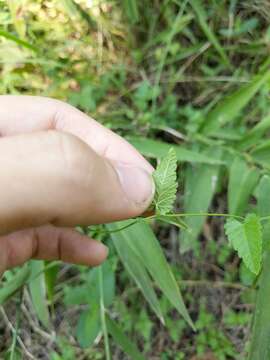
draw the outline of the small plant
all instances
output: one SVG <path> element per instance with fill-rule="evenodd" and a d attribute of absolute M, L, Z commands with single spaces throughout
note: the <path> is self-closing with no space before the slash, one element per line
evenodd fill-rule
<path fill-rule="evenodd" d="M 229 243 L 237 252 L 239 257 L 242 258 L 246 266 L 253 274 L 257 275 L 260 273 L 262 262 L 262 247 L 263 243 L 262 238 L 262 222 L 270 219 L 270 215 L 261 217 L 253 213 L 248 213 L 245 217 L 232 214 L 204 213 L 175 213 L 172 211 L 176 196 L 177 188 L 177 161 L 175 152 L 172 147 L 165 157 L 161 160 L 153 174 L 156 189 L 153 202 L 150 208 L 154 208 L 155 214 L 144 218 L 139 218 L 127 226 L 132 226 L 138 221 L 148 221 L 154 219 L 172 224 L 188 231 L 188 225 L 180 218 L 185 218 L 191 216 L 211 216 L 226 217 L 225 230 Z"/>
<path fill-rule="evenodd" d="M 115 2 L 98 0 L 93 2 L 69 0 L 45 2 L 29 0 L 24 1 L 1 1 L 0 57 L 1 61 L 1 94 L 44 95 L 67 101 L 126 138 L 145 156 L 157 160 L 158 164 L 154 177 L 157 190 L 149 215 L 117 223 L 80 228 L 85 234 L 106 243 L 110 250 L 107 262 L 95 269 L 55 262 L 33 261 L 21 268 L 6 271 L 0 285 L 0 310 L 6 312 L 6 321 L 0 313 L 0 358 L 12 360 L 23 357 L 41 357 L 53 360 L 68 360 L 75 357 L 97 360 L 127 357 L 131 359 L 159 358 L 163 360 L 200 358 L 270 360 L 270 283 L 269 279 L 270 259 L 270 200 L 270 149 L 269 134 L 270 128 L 269 97 L 270 82 L 269 59 L 270 29 L 266 18 L 269 11 L 267 1 L 248 2 L 238 1 L 204 2 L 200 0 L 178 1 L 147 1 L 127 0 Z M 176 159 L 181 165 L 180 210 L 175 213 Z M 255 307 L 250 336 L 249 325 L 254 303 Z M 35 323 L 25 317 L 25 307 Z M 185 291 L 186 308 L 180 292 Z M 197 332 L 191 331 L 193 319 Z M 223 229 L 225 219 L 225 238 Z"/>

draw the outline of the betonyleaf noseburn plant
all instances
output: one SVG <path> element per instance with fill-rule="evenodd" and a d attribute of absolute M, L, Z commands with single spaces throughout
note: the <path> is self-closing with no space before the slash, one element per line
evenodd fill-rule
<path fill-rule="evenodd" d="M 255 214 L 248 214 L 245 218 L 227 214 L 202 214 L 198 213 L 190 214 L 180 214 L 172 213 L 173 205 L 175 201 L 177 189 L 177 176 L 176 172 L 177 168 L 177 161 L 176 154 L 173 148 L 171 148 L 166 156 L 161 160 L 153 174 L 153 178 L 155 183 L 156 189 L 152 206 L 155 208 L 155 215 L 151 217 L 157 220 L 165 222 L 187 229 L 187 225 L 180 219 L 180 217 L 209 215 L 210 216 L 223 216 L 228 218 L 228 219 L 225 225 L 225 232 L 229 240 L 230 245 L 237 251 L 239 257 L 242 258 L 244 263 L 251 272 L 257 275 L 259 274 L 261 268 L 262 256 L 262 230 L 261 219 Z"/>
<path fill-rule="evenodd" d="M 161 160 L 153 174 L 153 178 L 155 183 L 155 193 L 151 208 L 155 214 L 150 216 L 134 219 L 135 221 L 115 231 L 120 231 L 135 224 L 139 221 L 151 221 L 153 219 L 171 224 L 185 230 L 189 230 L 188 226 L 182 219 L 189 216 L 211 216 L 226 217 L 225 232 L 228 238 L 230 245 L 237 251 L 238 255 L 243 261 L 247 268 L 256 275 L 260 273 L 262 262 L 263 243 L 262 234 L 262 221 L 266 220 L 270 220 L 270 216 L 260 217 L 255 214 L 247 214 L 245 217 L 232 214 L 208 213 L 172 213 L 173 207 L 176 198 L 177 186 L 177 160 L 175 151 L 172 147 L 165 157 Z"/>
<path fill-rule="evenodd" d="M 153 177 L 155 185 L 155 193 L 152 205 L 155 211 L 155 219 L 164 222 L 174 225 L 181 228 L 188 229 L 188 228 L 184 221 L 181 220 L 179 214 L 173 214 L 172 212 L 174 203 L 176 198 L 177 187 L 177 160 L 175 150 L 171 147 L 166 156 L 161 160 L 153 174 Z"/>

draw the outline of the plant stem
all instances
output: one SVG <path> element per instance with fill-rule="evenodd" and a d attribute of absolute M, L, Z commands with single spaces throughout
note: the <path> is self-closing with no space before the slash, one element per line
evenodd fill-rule
<path fill-rule="evenodd" d="M 99 279 L 100 299 L 100 310 L 101 322 L 103 334 L 104 339 L 105 349 L 106 360 L 111 360 L 110 348 L 109 343 L 108 333 L 107 328 L 105 314 L 104 298 L 103 285 L 103 277 L 102 266 L 100 266 L 99 269 Z"/>
<path fill-rule="evenodd" d="M 182 217 L 195 216 L 199 216 L 216 217 L 222 217 L 233 218 L 237 219 L 244 220 L 244 217 L 242 216 L 230 214 L 218 213 L 176 213 L 172 214 L 167 214 L 163 216 L 170 217 Z M 156 218 L 157 215 L 153 215 L 146 218 L 148 221 L 148 219 L 150 220 Z"/>
<path fill-rule="evenodd" d="M 109 231 L 110 230 L 100 230 L 99 229 L 98 234 L 108 234 L 118 232 L 130 227 L 133 225 L 134 225 L 138 222 L 137 218 L 135 221 L 124 226 L 118 229 Z"/>
<path fill-rule="evenodd" d="M 174 213 L 172 214 L 167 214 L 163 216 L 166 217 L 192 217 L 196 216 L 198 217 L 202 216 L 211 217 L 219 217 L 232 218 L 242 220 L 246 219 L 243 216 L 231 214 L 219 213 Z M 109 234 L 118 232 L 128 228 L 134 225 L 138 222 L 138 219 L 145 221 L 149 221 L 154 219 L 158 217 L 158 215 L 156 214 L 143 218 L 139 218 L 128 224 L 118 229 L 109 231 L 110 230 L 99 230 L 98 234 Z M 260 217 L 260 221 L 270 220 L 270 215 L 268 216 Z"/>
<path fill-rule="evenodd" d="M 270 220 L 268 219 L 270 219 L 270 215 L 266 216 L 260 217 L 260 221 Z"/>
<path fill-rule="evenodd" d="M 175 213 L 171 214 L 167 214 L 163 216 L 168 217 L 179 217 L 198 216 L 217 217 L 236 218 L 234 219 L 244 220 L 244 217 L 242 216 L 230 214 L 218 213 Z M 139 220 L 139 219 L 143 221 L 149 221 L 154 219 L 158 217 L 158 215 L 156 214 L 143 218 L 138 218 L 132 222 L 118 229 L 109 231 L 110 230 L 99 230 L 98 234 L 109 234 L 118 232 L 128 228 L 136 224 Z M 260 218 L 263 219 L 265 218 Z"/>

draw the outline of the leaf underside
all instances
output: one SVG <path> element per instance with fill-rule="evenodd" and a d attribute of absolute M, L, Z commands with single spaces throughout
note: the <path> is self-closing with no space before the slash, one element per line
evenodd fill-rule
<path fill-rule="evenodd" d="M 176 174 L 177 162 L 175 150 L 171 148 L 168 153 L 161 161 L 158 165 L 157 168 L 153 174 L 153 177 L 155 184 L 156 189 L 154 198 L 154 202 L 156 213 L 160 215 L 165 215 L 169 213 L 172 209 L 176 196 L 177 187 Z"/>

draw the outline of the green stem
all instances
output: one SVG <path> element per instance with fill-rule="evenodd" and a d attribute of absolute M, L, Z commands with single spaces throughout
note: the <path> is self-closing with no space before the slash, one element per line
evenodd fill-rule
<path fill-rule="evenodd" d="M 138 222 L 137 218 L 135 221 L 124 226 L 118 229 L 109 231 L 110 230 L 100 230 L 99 229 L 98 234 L 109 234 L 121 231 L 125 229 L 130 227 Z"/>
<path fill-rule="evenodd" d="M 172 214 L 167 214 L 163 216 L 170 217 L 182 217 L 195 216 L 199 216 L 216 217 L 222 217 L 233 218 L 237 219 L 244 220 L 244 217 L 242 216 L 230 214 L 218 213 L 176 213 Z M 148 217 L 145 219 L 150 220 L 156 218 L 157 215 L 153 215 Z"/>
<path fill-rule="evenodd" d="M 219 217 L 232 218 L 240 220 L 244 220 L 245 219 L 243 216 L 231 214 L 219 213 L 174 213 L 172 214 L 167 214 L 163 216 L 168 217 L 192 217 L 196 216 L 201 217 L 199 216 L 208 217 Z M 155 220 L 159 216 L 156 214 L 143 218 L 139 218 L 128 224 L 118 229 L 109 231 L 110 230 L 100 230 L 99 229 L 98 234 L 109 234 L 119 232 L 130 227 L 134 225 L 138 222 L 138 219 L 145 221 Z M 260 217 L 260 221 L 270 220 L 270 215 L 268 216 Z"/>
<path fill-rule="evenodd" d="M 260 221 L 270 220 L 268 219 L 270 219 L 270 215 L 266 216 L 260 217 Z"/>
<path fill-rule="evenodd" d="M 104 299 L 103 284 L 103 277 L 102 266 L 100 266 L 99 269 L 99 279 L 100 299 L 100 310 L 101 322 L 104 340 L 105 348 L 105 352 L 106 360 L 111 360 L 110 348 L 109 344 L 109 340 L 106 322 L 105 313 Z"/>
<path fill-rule="evenodd" d="M 176 213 L 172 214 L 167 214 L 163 216 L 168 217 L 179 217 L 198 216 L 219 217 L 233 218 L 241 220 L 244 220 L 244 217 L 242 216 L 230 214 L 218 213 Z M 99 229 L 98 234 L 109 234 L 119 232 L 130 227 L 134 225 L 138 222 L 137 218 L 136 220 L 118 229 L 109 231 L 110 230 L 100 230 Z M 158 215 L 156 214 L 143 218 L 139 218 L 141 220 L 145 221 L 149 221 L 154 219 L 158 217 Z"/>

